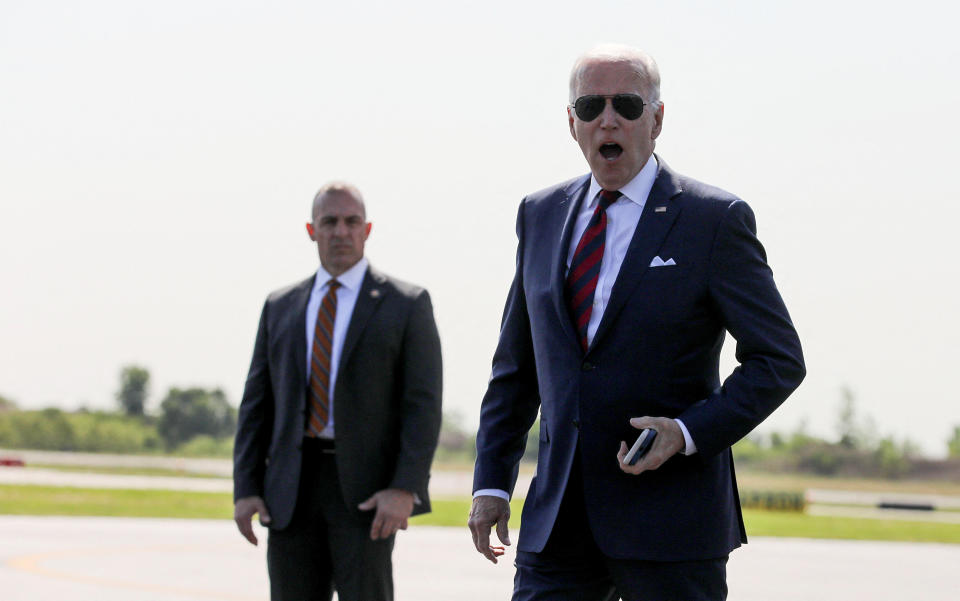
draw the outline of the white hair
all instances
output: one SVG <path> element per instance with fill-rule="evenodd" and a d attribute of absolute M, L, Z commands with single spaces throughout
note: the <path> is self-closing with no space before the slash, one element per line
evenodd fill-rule
<path fill-rule="evenodd" d="M 586 69 L 599 63 L 625 63 L 630 65 L 647 88 L 648 98 L 643 99 L 649 104 L 660 105 L 660 78 L 659 69 L 654 59 L 648 54 L 636 48 L 619 44 L 603 44 L 597 46 L 580 56 L 575 62 L 571 71 L 569 87 L 570 102 L 574 103 Z"/>

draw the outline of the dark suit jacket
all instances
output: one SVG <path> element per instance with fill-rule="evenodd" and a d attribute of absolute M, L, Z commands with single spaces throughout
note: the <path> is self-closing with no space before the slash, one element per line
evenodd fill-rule
<path fill-rule="evenodd" d="M 516 273 L 507 300 L 491 380 L 482 405 L 474 489 L 498 488 L 512 493 L 527 431 L 541 410 L 538 468 L 524 504 L 518 550 L 540 552 L 550 535 L 579 442 L 588 520 L 600 549 L 610 557 L 665 561 L 721 557 L 745 541 L 730 446 L 757 426 L 798 386 L 805 373 L 799 340 L 775 285 L 756 231 L 753 214 L 745 202 L 725 192 L 674 173 L 662 162 L 590 349 L 582 353 L 564 298 L 565 263 L 575 216 L 590 183 L 587 175 L 528 196 L 519 208 Z M 622 473 L 615 461 L 621 439 L 631 444 L 639 432 L 628 425 L 629 418 L 650 415 L 682 419 L 699 450 L 692 456 L 675 455 L 658 469 L 635 476 Z M 717 366 L 726 330 L 736 339 L 739 365 L 721 386 Z M 655 256 L 676 261 L 676 266 L 648 267 Z"/>
<path fill-rule="evenodd" d="M 429 512 L 428 479 L 440 427 L 442 375 L 440 345 L 429 296 L 425 290 L 380 274 L 371 267 L 365 275 L 346 335 L 334 393 L 334 419 L 336 426 L 336 461 L 345 503 L 352 510 L 378 490 L 394 487 L 415 493 L 421 499 L 413 514 Z M 297 497 L 301 466 L 301 447 L 307 416 L 305 313 L 315 276 L 270 294 L 263 308 L 251 364 L 240 408 L 234 455 L 234 497 L 263 496 L 271 516 L 271 528 L 282 529 L 290 523 Z"/>

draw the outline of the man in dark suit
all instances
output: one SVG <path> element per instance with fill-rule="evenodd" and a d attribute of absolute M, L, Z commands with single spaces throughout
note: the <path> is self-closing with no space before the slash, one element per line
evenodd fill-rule
<path fill-rule="evenodd" d="M 494 563 L 504 548 L 489 545 L 492 526 L 507 545 L 509 504 L 528 430 L 540 411 L 538 466 L 523 506 L 513 599 L 713 600 L 726 598 L 725 570 L 728 553 L 745 541 L 730 447 L 764 420 L 799 384 L 805 373 L 799 340 L 771 275 L 750 208 L 734 195 L 674 173 L 653 151 L 664 121 L 657 66 L 649 56 L 629 47 L 602 46 L 578 59 L 570 81 L 569 128 L 591 167 L 591 173 L 525 197 L 517 219 L 518 248 L 515 278 L 509 292 L 478 433 L 473 505 L 469 523 L 476 549 Z M 721 384 L 717 368 L 726 330 L 736 339 L 739 365 Z M 658 433 L 650 451 L 635 466 L 623 462 L 631 442 L 648 427 Z"/>
<path fill-rule="evenodd" d="M 272 293 L 264 305 L 240 410 L 234 455 L 235 520 L 245 539 L 258 544 L 250 522 L 255 513 L 269 529 L 267 560 L 273 601 L 331 599 L 335 589 L 341 601 L 391 600 L 393 596 L 391 554 L 397 529 L 406 529 L 409 516 L 430 511 L 427 485 L 441 420 L 441 351 L 430 299 L 425 290 L 383 275 L 369 266 L 362 252 L 371 228 L 359 190 L 347 184 L 329 184 L 316 193 L 307 232 L 318 248 L 320 266 L 316 273 L 299 283 Z"/>

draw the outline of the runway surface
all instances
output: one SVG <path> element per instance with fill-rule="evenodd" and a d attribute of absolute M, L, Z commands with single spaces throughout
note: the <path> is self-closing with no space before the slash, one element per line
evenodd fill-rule
<path fill-rule="evenodd" d="M 0 598 L 4 601 L 147 601 L 264 600 L 268 598 L 263 531 L 260 547 L 253 547 L 240 537 L 231 521 L 0 516 Z M 952 545 L 755 538 L 750 544 L 732 554 L 728 569 L 731 601 L 890 600 L 955 601 L 960 598 L 960 545 Z M 490 564 L 473 551 L 466 528 L 415 527 L 399 535 L 395 555 L 397 601 L 441 600 L 445 601 L 509 599 L 513 577 L 512 552 L 497 566 Z"/>

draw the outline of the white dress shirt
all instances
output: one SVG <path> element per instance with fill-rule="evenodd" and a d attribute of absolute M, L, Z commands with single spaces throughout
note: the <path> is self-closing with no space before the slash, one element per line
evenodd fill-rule
<path fill-rule="evenodd" d="M 606 209 L 607 219 L 603 254 L 590 317 L 587 329 L 588 344 L 592 342 L 610 298 L 611 293 L 658 172 L 658 163 L 652 154 L 639 173 L 618 191 L 623 195 Z M 599 202 L 598 195 L 602 188 L 592 174 L 590 184 L 583 203 L 576 217 L 565 264 L 568 271 L 577 246 Z M 685 425 L 679 419 L 675 419 L 683 434 L 685 442 L 684 455 L 696 453 L 696 447 Z M 486 495 L 509 499 L 509 495 L 504 491 L 497 489 L 483 489 L 475 492 L 474 497 Z"/>
<path fill-rule="evenodd" d="M 340 360 L 345 338 L 360 289 L 368 267 L 368 260 L 363 256 L 354 266 L 335 278 L 342 286 L 336 290 L 337 304 L 333 333 L 330 363 L 329 388 L 329 416 L 327 425 L 319 434 L 320 438 L 334 439 L 334 394 Z M 320 305 L 329 288 L 330 281 L 334 278 L 321 266 L 318 270 L 306 309 L 306 370 L 308 387 L 311 370 L 312 352 L 315 329 Z"/>
<path fill-rule="evenodd" d="M 638 174 L 618 191 L 623 195 L 606 209 L 607 221 L 603 254 L 593 302 L 593 306 L 587 329 L 588 344 L 592 341 L 609 300 L 612 289 L 624 259 L 657 174 L 657 162 L 652 155 Z M 599 200 L 598 195 L 602 188 L 592 175 L 590 185 L 575 221 L 566 260 L 567 270 L 572 262 L 575 250 L 595 211 Z"/>

